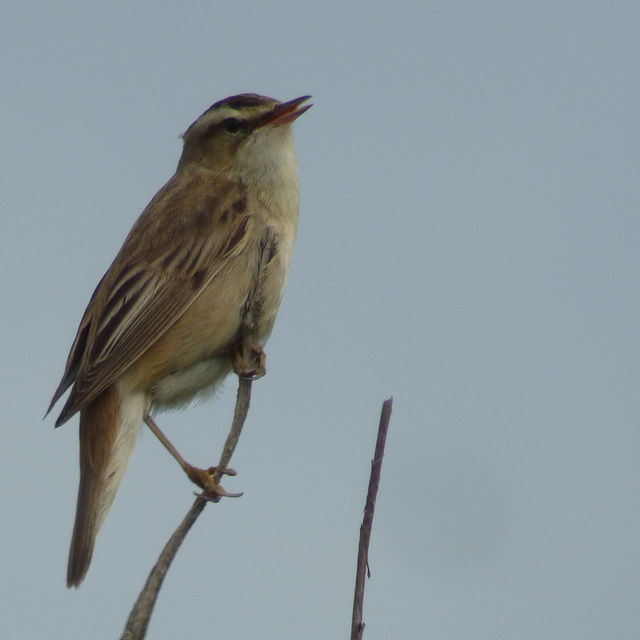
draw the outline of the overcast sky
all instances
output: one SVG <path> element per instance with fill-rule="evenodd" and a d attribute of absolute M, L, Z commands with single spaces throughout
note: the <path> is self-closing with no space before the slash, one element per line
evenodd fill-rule
<path fill-rule="evenodd" d="M 213 102 L 232 94 L 252 91 L 285 100 L 312 93 L 314 107 L 294 124 L 301 183 L 301 218 L 288 286 L 268 351 L 268 376 L 254 385 L 252 409 L 233 463 L 239 475 L 224 486 L 245 496 L 206 508 L 169 572 L 148 633 L 151 640 L 215 636 L 243 639 L 348 638 L 358 535 L 381 402 L 395 396 L 374 526 L 365 603 L 366 640 L 397 638 L 438 640 L 629 639 L 640 629 L 639 231 L 640 4 L 633 2 L 467 2 L 189 1 L 86 3 L 69 1 L 7 3 L 0 13 L 1 105 L 0 185 L 3 231 L 0 235 L 3 446 L 0 455 L 0 631 L 3 638 L 118 639 L 134 601 L 163 545 L 192 502 L 193 487 L 150 432 L 142 431 L 118 496 L 101 532 L 87 579 L 77 592 L 64 586 L 78 480 L 77 418 L 56 431 L 53 416 L 42 422 L 87 300 L 140 212 L 173 172 L 181 150 L 180 133 Z M 157 418 L 184 456 L 196 465 L 215 464 L 230 421 L 237 384 L 231 378 L 216 401 Z"/>

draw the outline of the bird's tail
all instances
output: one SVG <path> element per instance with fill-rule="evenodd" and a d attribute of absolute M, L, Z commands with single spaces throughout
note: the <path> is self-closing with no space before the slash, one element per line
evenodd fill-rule
<path fill-rule="evenodd" d="M 81 410 L 80 421 L 80 480 L 75 523 L 72 538 L 68 566 L 67 587 L 78 587 L 86 575 L 92 556 L 96 536 L 111 506 L 129 460 L 145 410 L 145 398 L 143 394 L 123 393 L 117 384 L 113 384 Z"/>

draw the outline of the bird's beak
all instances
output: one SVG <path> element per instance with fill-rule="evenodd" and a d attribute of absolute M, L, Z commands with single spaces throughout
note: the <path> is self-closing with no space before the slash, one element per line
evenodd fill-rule
<path fill-rule="evenodd" d="M 272 126 L 280 126 L 287 123 L 291 123 L 306 111 L 311 108 L 311 104 L 298 108 L 302 104 L 311 98 L 311 96 L 303 96 L 296 99 L 277 105 L 274 109 L 259 126 L 271 125 Z"/>

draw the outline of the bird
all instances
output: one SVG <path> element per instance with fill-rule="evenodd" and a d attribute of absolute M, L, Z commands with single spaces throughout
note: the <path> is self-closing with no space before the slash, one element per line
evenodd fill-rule
<path fill-rule="evenodd" d="M 299 210 L 298 169 L 291 124 L 312 106 L 307 95 L 285 102 L 247 92 L 215 102 L 183 134 L 183 149 L 175 173 L 143 210 L 90 299 L 69 353 L 62 379 L 53 396 L 47 415 L 68 389 L 72 388 L 55 425 L 60 427 L 79 411 L 80 479 L 67 573 L 67 587 L 79 587 L 87 574 L 99 530 L 113 502 L 142 423 L 147 423 L 194 481 L 206 490 L 217 490 L 210 473 L 187 464 L 165 438 L 152 416 L 161 410 L 183 407 L 195 399 L 211 395 L 231 372 L 254 380 L 266 372 L 263 344 L 270 335 L 283 294 L 296 233 Z M 250 308 L 256 310 L 253 319 L 258 343 L 247 344 L 242 324 Z M 242 356 L 248 346 L 256 362 L 248 366 Z"/>

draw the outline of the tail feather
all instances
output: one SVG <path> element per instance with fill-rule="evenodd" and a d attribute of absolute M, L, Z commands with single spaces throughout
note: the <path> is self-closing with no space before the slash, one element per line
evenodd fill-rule
<path fill-rule="evenodd" d="M 96 536 L 112 504 L 133 448 L 145 410 L 145 399 L 143 394 L 122 393 L 117 385 L 112 385 L 81 410 L 80 419 L 80 480 L 75 521 L 70 550 L 67 579 L 67 587 L 78 587 L 86 575 L 92 556 Z"/>

